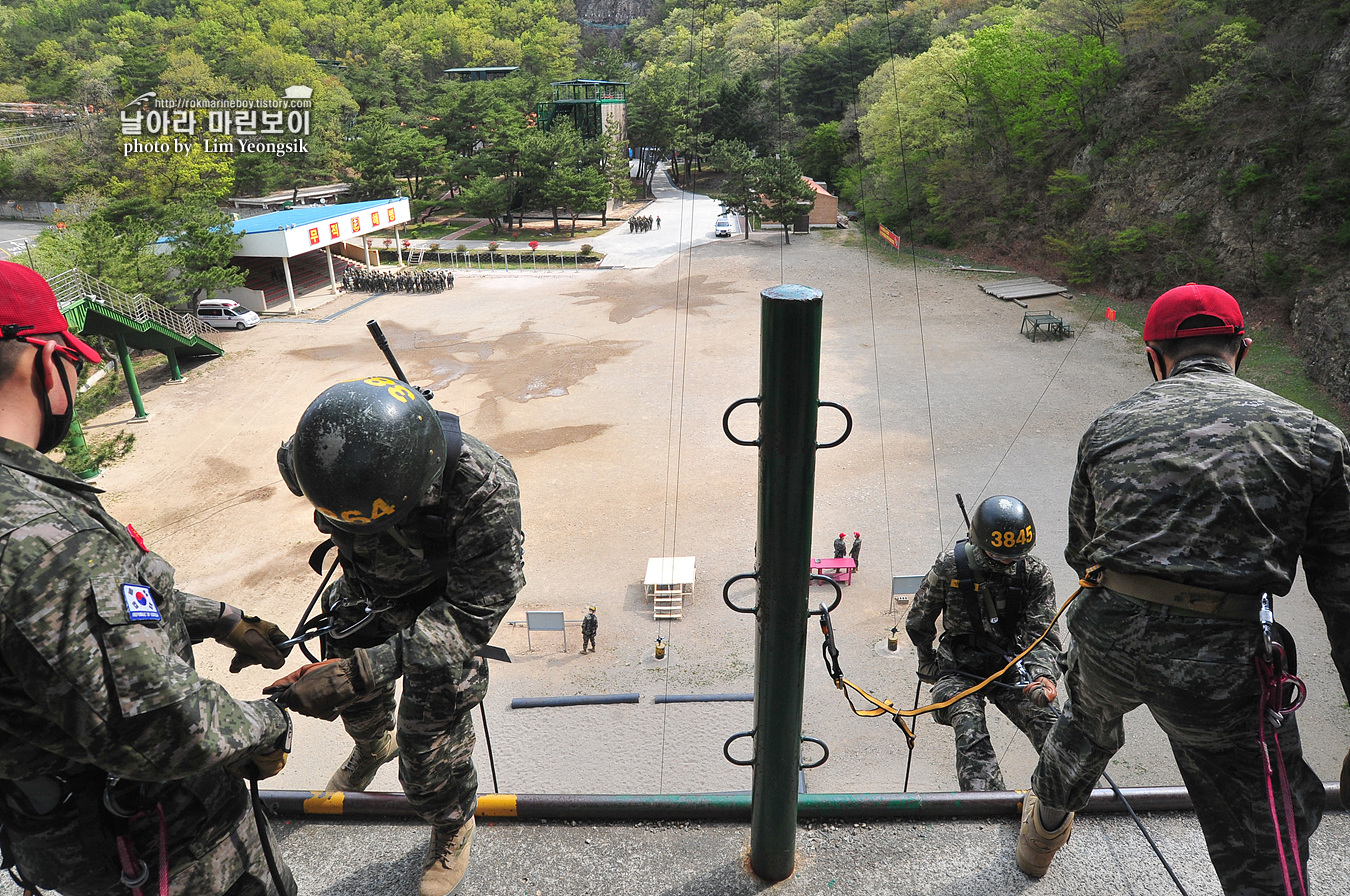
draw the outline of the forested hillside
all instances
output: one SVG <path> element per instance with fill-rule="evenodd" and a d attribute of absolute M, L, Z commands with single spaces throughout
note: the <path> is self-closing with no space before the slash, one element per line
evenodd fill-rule
<path fill-rule="evenodd" d="M 1350 390 L 1350 4 L 1350 0 L 1020 0 L 658 0 L 654 3 L 546 0 L 12 0 L 0 8 L 0 102 L 49 101 L 101 110 L 76 135 L 0 154 L 0 198 L 113 199 L 199 194 L 211 199 L 343 179 L 365 195 L 401 190 L 425 208 L 446 196 L 481 212 L 521 198 L 497 195 L 506 181 L 524 185 L 561 151 L 541 138 L 528 116 L 555 80 L 583 76 L 628 82 L 629 143 L 694 161 L 783 156 L 842 194 L 847 203 L 917 243 L 1016 263 L 1112 294 L 1138 298 L 1187 279 L 1214 280 L 1294 326 L 1303 352 L 1322 383 L 1350 395 Z M 292 83 L 314 86 L 315 116 L 307 153 L 280 157 L 242 154 L 173 170 L 122 152 L 116 112 L 148 89 L 162 97 L 273 98 Z M 453 82 L 444 69 L 464 66 L 520 66 L 516 75 L 483 85 Z M 620 145 L 566 151 L 612 181 Z M 602 32 L 637 9 L 648 16 Z"/>

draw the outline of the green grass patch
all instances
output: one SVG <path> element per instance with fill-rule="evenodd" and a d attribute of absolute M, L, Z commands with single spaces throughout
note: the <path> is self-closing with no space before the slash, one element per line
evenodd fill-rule
<path fill-rule="evenodd" d="M 570 224 L 564 223 L 562 232 L 526 228 L 513 231 L 501 229 L 494 233 L 490 225 L 486 225 L 456 239 L 455 242 L 477 240 L 484 240 L 502 242 L 522 242 L 537 241 L 542 244 L 590 238 L 602 235 L 610 231 L 616 225 L 624 222 L 612 218 L 607 227 L 588 226 L 579 221 L 575 236 L 570 232 Z"/>
<path fill-rule="evenodd" d="M 1291 334 L 1286 328 L 1270 324 L 1249 325 L 1248 334 L 1254 343 L 1239 368 L 1243 379 L 1306 407 L 1345 431 L 1350 421 L 1350 414 L 1321 387 L 1308 377 L 1305 363 L 1290 346 Z M 1140 347 L 1140 363 L 1144 365 L 1141 334 L 1151 301 L 1107 301 L 1083 294 L 1080 298 L 1101 304 L 1102 311 L 1097 315 L 1097 322 L 1101 324 L 1105 306 L 1115 308 L 1117 315 L 1117 326 L 1132 329 Z"/>

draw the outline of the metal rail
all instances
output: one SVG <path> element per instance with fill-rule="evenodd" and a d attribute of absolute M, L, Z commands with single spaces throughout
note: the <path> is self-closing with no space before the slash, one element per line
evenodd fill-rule
<path fill-rule="evenodd" d="M 138 323 L 151 323 L 189 339 L 207 337 L 215 332 L 191 316 L 175 312 L 141 294 L 130 296 L 103 281 L 89 275 L 76 267 L 55 276 L 48 281 L 57 297 L 61 311 L 81 300 L 94 302 Z"/>
<path fill-rule="evenodd" d="M 478 799 L 478 815 L 493 818 L 603 820 L 695 820 L 745 822 L 751 818 L 751 794 L 744 792 L 722 793 L 630 795 L 608 794 L 481 794 Z M 1020 816 L 1023 791 L 922 793 L 799 794 L 795 820 L 831 818 L 870 819 L 981 818 L 997 816 Z M 403 793 L 334 793 L 263 790 L 261 797 L 271 813 L 288 817 L 325 815 L 352 818 L 416 818 L 416 814 Z M 1182 812 L 1192 810 L 1191 798 L 1183 785 L 1121 788 L 1123 796 L 1138 811 Z M 1083 814 L 1126 812 L 1125 807 L 1109 788 L 1095 789 Z M 1325 782 L 1328 805 L 1335 805 L 1339 795 L 1339 783 Z"/>

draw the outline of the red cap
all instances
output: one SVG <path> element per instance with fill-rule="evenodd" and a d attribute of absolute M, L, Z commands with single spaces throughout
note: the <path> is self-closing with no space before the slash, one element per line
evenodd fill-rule
<path fill-rule="evenodd" d="M 55 295 L 45 279 L 31 268 L 12 262 L 0 261 L 0 326 L 32 327 L 18 330 L 17 338 L 28 340 L 36 336 L 60 335 L 67 346 L 86 361 L 96 364 L 102 360 L 98 352 L 70 332 L 68 322 L 59 309 Z"/>
<path fill-rule="evenodd" d="M 854 535 L 855 538 L 859 538 L 860 537 L 860 533 L 859 532 L 855 532 Z"/>
<path fill-rule="evenodd" d="M 1218 287 L 1191 283 L 1164 292 L 1151 306 L 1145 322 L 1143 337 L 1146 342 L 1211 335 L 1240 335 L 1244 334 L 1242 313 L 1236 300 L 1228 293 Z M 1183 324 L 1192 317 L 1204 315 L 1219 319 L 1223 325 L 1194 328 L 1183 328 Z"/>
<path fill-rule="evenodd" d="M 846 533 L 842 532 L 839 534 L 839 538 L 843 539 L 846 535 Z"/>

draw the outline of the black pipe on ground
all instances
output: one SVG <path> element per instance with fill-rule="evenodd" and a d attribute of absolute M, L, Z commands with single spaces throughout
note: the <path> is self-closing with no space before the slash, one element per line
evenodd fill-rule
<path fill-rule="evenodd" d="M 753 694 L 747 693 L 739 694 L 710 694 L 706 695 L 694 694 L 672 695 L 658 695 L 653 699 L 656 704 L 670 703 L 717 702 L 749 702 L 754 700 Z"/>
<path fill-rule="evenodd" d="M 510 705 L 511 709 L 606 704 L 635 704 L 639 702 L 639 693 L 623 693 L 622 694 L 588 695 L 549 697 L 529 697 L 513 698 Z"/>

